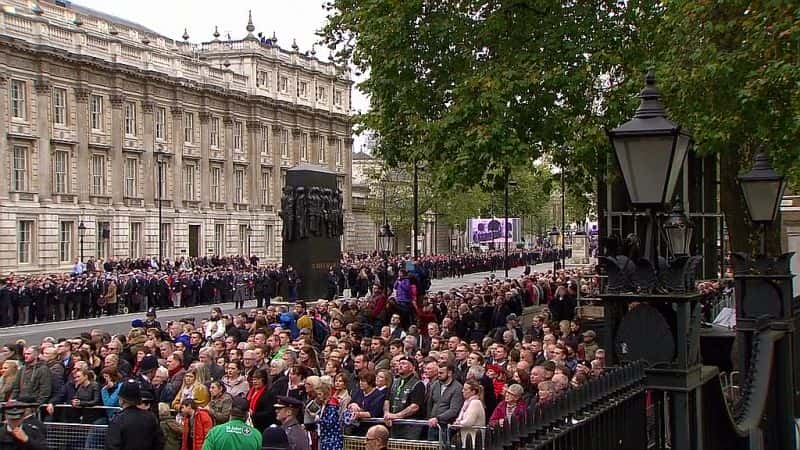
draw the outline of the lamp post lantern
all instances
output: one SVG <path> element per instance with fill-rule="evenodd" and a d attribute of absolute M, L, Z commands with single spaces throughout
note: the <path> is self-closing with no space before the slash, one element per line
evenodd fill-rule
<path fill-rule="evenodd" d="M 86 230 L 87 229 L 83 221 L 81 221 L 78 226 L 79 237 L 80 241 L 80 257 L 82 264 L 84 261 L 84 238 Z"/>
<path fill-rule="evenodd" d="M 633 119 L 607 132 L 609 137 L 633 207 L 646 210 L 649 216 L 645 252 L 653 267 L 657 269 L 656 253 L 658 237 L 655 213 L 671 201 L 681 168 L 692 145 L 692 136 L 679 125 L 669 120 L 662 104 L 660 91 L 656 88 L 654 72 L 650 70 L 646 77 L 646 86 L 640 93 L 641 103 L 635 114 Z"/>
<path fill-rule="evenodd" d="M 690 255 L 691 242 L 694 226 L 687 216 L 684 213 L 682 206 L 680 202 L 676 202 L 671 213 L 662 225 L 664 238 L 666 241 L 670 252 L 674 257 Z"/>
<path fill-rule="evenodd" d="M 776 218 L 779 207 L 786 185 L 784 177 L 776 173 L 771 166 L 768 158 L 762 150 L 756 155 L 753 167 L 749 172 L 738 177 L 750 219 L 754 224 L 762 226 L 761 246 L 760 250 L 762 255 L 766 255 L 766 229 Z"/>
<path fill-rule="evenodd" d="M 557 248 L 555 244 L 557 239 L 560 234 L 556 226 L 554 226 L 548 234 L 551 242 L 551 248 Z M 557 270 L 559 258 L 556 253 L 553 263 L 553 269 L 554 275 Z"/>
<path fill-rule="evenodd" d="M 389 223 L 385 222 L 380 228 L 378 235 L 380 248 L 384 258 L 387 258 L 393 248 L 393 244 L 395 235 Z"/>

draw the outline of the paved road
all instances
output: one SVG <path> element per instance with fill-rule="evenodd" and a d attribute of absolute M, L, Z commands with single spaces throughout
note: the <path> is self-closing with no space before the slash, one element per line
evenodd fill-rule
<path fill-rule="evenodd" d="M 24 339 L 30 343 L 40 342 L 44 337 L 50 336 L 55 338 L 76 336 L 82 332 L 87 332 L 94 328 L 100 328 L 113 334 L 126 333 L 130 328 L 131 321 L 138 318 L 143 319 L 143 313 L 135 313 L 89 319 L 0 328 L 0 346 L 18 339 Z M 448 278 L 431 281 L 431 291 L 445 290 L 481 281 L 493 274 L 498 277 L 503 277 L 503 271 L 473 273 L 460 278 Z M 194 307 L 163 310 L 158 312 L 158 319 L 163 325 L 169 320 L 174 320 L 189 317 L 200 319 L 209 315 L 210 305 L 203 305 Z M 218 305 L 226 312 L 235 312 L 234 303 L 223 303 Z M 552 264 L 541 264 L 532 269 L 538 271 L 545 271 L 551 268 Z M 515 277 L 522 273 L 523 268 L 515 268 L 510 270 L 509 275 Z M 244 304 L 247 310 L 255 306 L 255 301 L 250 301 Z"/>

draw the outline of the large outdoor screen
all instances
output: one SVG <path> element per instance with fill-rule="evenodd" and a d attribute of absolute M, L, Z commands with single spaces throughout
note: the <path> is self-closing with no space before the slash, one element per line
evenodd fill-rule
<path fill-rule="evenodd" d="M 504 243 L 507 234 L 509 243 L 514 243 L 521 242 L 521 220 L 518 218 L 508 218 L 505 227 L 503 218 L 473 218 L 468 220 L 467 227 L 469 231 L 468 239 L 472 245 L 477 245 L 493 243 L 497 244 Z"/>

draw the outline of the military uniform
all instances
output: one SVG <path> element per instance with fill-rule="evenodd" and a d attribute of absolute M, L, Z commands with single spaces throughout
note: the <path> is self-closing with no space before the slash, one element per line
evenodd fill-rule
<path fill-rule="evenodd" d="M 46 427 L 32 414 L 23 418 L 26 409 L 32 411 L 37 405 L 12 401 L 6 403 L 3 409 L 9 422 L 9 423 L 0 424 L 0 449 L 7 450 L 47 450 Z M 23 443 L 18 437 L 14 436 L 9 428 L 11 425 L 11 421 L 22 419 L 20 426 L 21 430 L 25 434 L 27 441 Z"/>
<path fill-rule="evenodd" d="M 105 449 L 110 450 L 162 450 L 164 446 L 164 437 L 158 421 L 152 412 L 140 410 L 136 407 L 128 407 L 113 417 L 108 429 Z"/>

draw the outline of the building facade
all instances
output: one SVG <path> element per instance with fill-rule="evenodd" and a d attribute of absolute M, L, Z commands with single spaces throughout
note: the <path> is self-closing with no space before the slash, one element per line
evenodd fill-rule
<path fill-rule="evenodd" d="M 257 39 L 250 19 L 244 39 L 221 41 L 216 31 L 213 41 L 193 45 L 185 33 L 181 42 L 165 38 L 141 26 L 91 10 L 61 2 L 3 1 L 0 25 L 0 273 L 67 270 L 77 257 L 122 259 L 163 255 L 174 260 L 182 256 L 257 254 L 264 261 L 281 261 L 281 222 L 278 213 L 285 170 L 301 162 L 323 165 L 338 174 L 347 212 L 345 228 L 351 222 L 351 157 L 350 76 L 343 68 L 299 52 L 295 44 L 290 51 L 278 47 L 276 39 Z M 343 248 L 355 237 L 346 231 Z"/>

